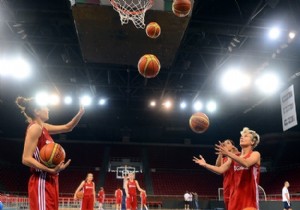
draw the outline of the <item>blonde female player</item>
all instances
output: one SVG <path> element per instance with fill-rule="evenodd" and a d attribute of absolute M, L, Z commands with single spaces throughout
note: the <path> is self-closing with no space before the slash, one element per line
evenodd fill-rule
<path fill-rule="evenodd" d="M 70 159 L 65 163 L 62 162 L 54 168 L 49 168 L 42 164 L 39 159 L 39 152 L 43 146 L 54 141 L 50 135 L 51 134 L 56 134 L 70 132 L 78 123 L 84 113 L 83 107 L 81 107 L 79 111 L 70 122 L 62 125 L 54 125 L 46 123 L 49 118 L 49 111 L 47 107 L 42 106 L 38 106 L 34 98 L 17 97 L 16 103 L 21 110 L 21 112 L 26 118 L 29 124 L 26 131 L 25 139 L 22 157 L 22 163 L 31 168 L 32 175 L 30 177 L 28 184 L 28 192 L 30 208 L 32 210 L 39 210 L 43 209 L 52 210 L 58 210 L 58 198 L 59 194 L 58 189 L 59 182 L 58 181 L 58 173 L 66 168 L 70 163 Z"/>
<path fill-rule="evenodd" d="M 259 209 L 258 190 L 258 185 L 260 173 L 260 153 L 252 150 L 259 144 L 260 139 L 259 135 L 254 131 L 248 128 L 244 128 L 241 132 L 240 143 L 242 150 L 240 156 L 228 151 L 228 149 L 221 143 L 218 145 L 216 145 L 216 151 L 228 157 L 234 161 L 234 173 L 231 185 L 233 185 L 233 192 L 231 193 L 230 200 L 228 207 L 228 210 L 243 210 L 247 209 L 257 210 Z M 231 164 L 229 160 L 220 166 L 214 166 L 206 163 L 203 157 L 200 154 L 199 158 L 194 157 L 193 160 L 196 163 L 216 173 L 222 174 L 229 169 Z"/>
<path fill-rule="evenodd" d="M 85 180 L 82 181 L 76 190 L 74 194 L 74 198 L 75 200 L 77 199 L 76 195 L 79 191 L 83 190 L 83 196 L 81 204 L 81 210 L 93 210 L 94 208 L 94 203 L 96 200 L 95 185 L 93 181 L 93 175 L 92 173 L 88 173 Z"/>
<path fill-rule="evenodd" d="M 137 180 L 135 180 L 135 173 L 129 173 L 128 177 L 129 178 L 125 180 L 125 184 L 126 200 L 126 209 L 129 210 L 136 210 L 137 208 L 137 189 L 140 191 L 144 191 L 142 188 L 141 189 Z"/>

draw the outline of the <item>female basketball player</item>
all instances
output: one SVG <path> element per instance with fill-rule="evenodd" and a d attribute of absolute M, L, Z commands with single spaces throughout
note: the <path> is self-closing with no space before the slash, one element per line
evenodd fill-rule
<path fill-rule="evenodd" d="M 115 190 L 115 198 L 116 210 L 121 210 L 122 199 L 123 195 L 123 190 L 122 192 L 121 188 L 117 188 L 119 189 Z"/>
<path fill-rule="evenodd" d="M 223 197 L 226 210 L 227 209 L 230 201 L 230 196 L 232 189 L 232 185 L 231 184 L 233 177 L 234 168 L 233 165 L 233 161 L 229 158 L 221 153 L 219 153 L 216 162 L 216 166 L 220 166 L 226 162 L 229 161 L 231 162 L 230 168 L 226 171 L 223 174 Z M 239 152 L 235 146 L 233 141 L 229 139 L 228 139 L 222 142 L 222 144 L 228 149 L 228 151 L 235 153 L 233 154 L 239 154 Z"/>
<path fill-rule="evenodd" d="M 141 189 L 137 180 L 135 180 L 135 174 L 133 173 L 129 173 L 128 178 L 125 182 L 126 201 L 126 209 L 129 210 L 136 210 L 137 208 L 137 192 L 136 190 L 137 188 L 140 192 L 145 190 Z"/>
<path fill-rule="evenodd" d="M 93 175 L 92 173 L 88 173 L 85 180 L 82 181 L 76 190 L 74 194 L 74 198 L 75 200 L 77 199 L 76 196 L 77 192 L 81 191 L 82 189 L 83 193 L 83 198 L 81 204 L 81 210 L 94 210 L 94 203 L 96 200 L 95 185 L 93 181 Z"/>
<path fill-rule="evenodd" d="M 234 169 L 233 179 L 230 185 L 233 185 L 233 190 L 230 196 L 230 201 L 228 206 L 228 210 L 242 210 L 248 208 L 259 209 L 258 198 L 258 184 L 260 172 L 260 153 L 252 150 L 258 145 L 260 140 L 259 135 L 254 131 L 248 128 L 244 128 L 241 132 L 240 143 L 242 150 L 239 156 L 231 152 L 221 143 L 218 145 L 216 145 L 216 151 L 230 158 L 234 161 L 233 165 Z M 213 172 L 221 174 L 230 169 L 231 161 L 227 161 L 219 167 L 208 164 L 200 154 L 199 158 L 194 157 L 193 161 Z"/>
<path fill-rule="evenodd" d="M 142 191 L 140 192 L 141 204 L 141 210 L 145 209 L 144 208 L 144 206 L 146 210 L 148 210 L 147 203 L 147 198 L 146 191 Z"/>
<path fill-rule="evenodd" d="M 99 206 L 99 210 L 103 210 L 103 207 L 105 199 L 105 192 L 103 187 L 100 187 L 100 189 L 98 193 L 98 198 Z"/>
<path fill-rule="evenodd" d="M 30 99 L 22 97 L 17 97 L 16 103 L 26 118 L 29 124 L 26 133 L 22 157 L 22 163 L 31 168 L 32 175 L 29 180 L 28 187 L 29 201 L 31 210 L 38 210 L 42 209 L 53 210 L 58 210 L 58 198 L 59 194 L 58 189 L 58 173 L 66 168 L 70 163 L 70 159 L 66 163 L 62 162 L 54 168 L 49 168 L 42 164 L 39 159 L 39 151 L 44 145 L 49 143 L 54 142 L 50 134 L 56 134 L 70 132 L 78 123 L 84 113 L 83 107 L 81 107 L 79 111 L 71 121 L 66 124 L 60 125 L 54 125 L 45 123 L 48 119 L 48 113 L 49 111 L 47 107 L 42 107 L 37 105 L 34 99 Z"/>

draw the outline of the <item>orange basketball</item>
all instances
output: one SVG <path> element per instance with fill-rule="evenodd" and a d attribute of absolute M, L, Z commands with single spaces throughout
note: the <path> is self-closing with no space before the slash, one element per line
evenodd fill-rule
<path fill-rule="evenodd" d="M 50 168 L 53 168 L 60 163 L 65 160 L 65 151 L 61 145 L 56 143 L 49 143 L 42 147 L 42 148 L 40 151 L 40 159 L 43 164 Z"/>
<path fill-rule="evenodd" d="M 160 69 L 160 62 L 156 56 L 152 54 L 146 54 L 140 58 L 138 64 L 138 70 L 140 74 L 146 78 L 154 78 L 159 73 Z"/>
<path fill-rule="evenodd" d="M 192 7 L 191 1 L 189 0 L 173 0 L 172 6 L 172 10 L 175 15 L 179 17 L 183 17 L 187 16 L 190 12 Z"/>
<path fill-rule="evenodd" d="M 192 130 L 196 133 L 203 133 L 208 129 L 209 125 L 209 119 L 207 115 L 201 112 L 197 112 L 192 115 L 189 120 L 189 125 Z"/>
<path fill-rule="evenodd" d="M 83 191 L 78 191 L 76 194 L 76 198 L 78 199 L 82 199 L 83 197 Z"/>
<path fill-rule="evenodd" d="M 147 36 L 154 39 L 158 37 L 159 35 L 160 37 L 161 30 L 160 25 L 158 23 L 154 22 L 151 22 L 146 26 L 146 30 L 145 28 Z"/>

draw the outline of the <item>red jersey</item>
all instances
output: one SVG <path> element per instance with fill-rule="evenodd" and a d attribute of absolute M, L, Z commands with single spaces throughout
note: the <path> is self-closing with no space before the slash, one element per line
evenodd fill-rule
<path fill-rule="evenodd" d="M 123 193 L 121 189 L 117 189 L 115 192 L 115 203 L 117 204 L 121 204 L 122 203 L 122 199 Z"/>
<path fill-rule="evenodd" d="M 232 191 L 233 185 L 231 184 L 232 182 L 234 171 L 234 161 L 232 161 L 232 162 L 229 169 L 224 173 L 223 174 L 223 192 L 224 202 L 226 206 L 226 209 L 228 209 L 228 205 L 230 196 Z M 224 157 L 223 159 L 223 163 L 225 163 L 228 159 L 228 157 Z"/>
<path fill-rule="evenodd" d="M 117 189 L 115 192 L 115 197 L 118 198 L 122 198 L 123 193 L 121 189 Z"/>
<path fill-rule="evenodd" d="M 248 168 L 244 167 L 239 164 L 235 162 L 234 163 L 234 170 L 233 183 L 232 183 L 234 188 L 230 199 L 229 206 L 229 210 L 241 210 L 248 207 L 259 209 L 259 197 L 258 186 L 260 174 L 260 165 L 256 164 Z M 249 158 L 252 152 L 251 152 L 245 156 L 244 159 L 245 159 Z"/>
<path fill-rule="evenodd" d="M 137 184 L 136 186 L 136 181 L 134 180 L 130 181 L 132 180 L 128 180 L 127 184 L 128 192 L 129 195 L 133 195 L 136 196 L 137 192 L 136 193 Z"/>
<path fill-rule="evenodd" d="M 89 196 L 95 195 L 94 194 L 94 182 L 85 182 L 83 186 L 83 189 L 84 197 Z"/>
<path fill-rule="evenodd" d="M 104 190 L 100 190 L 98 193 L 98 200 L 100 203 L 104 203 L 105 195 L 105 194 Z"/>
<path fill-rule="evenodd" d="M 50 135 L 48 131 L 45 127 L 42 127 L 42 131 L 41 135 L 38 140 L 38 142 L 35 150 L 33 154 L 33 158 L 40 162 L 41 162 L 40 159 L 39 153 L 43 146 L 47 145 L 45 144 L 53 143 L 54 141 Z M 31 168 L 31 172 L 40 172 L 41 170 L 33 168 Z M 27 130 L 35 123 L 33 122 L 28 125 Z"/>
<path fill-rule="evenodd" d="M 28 192 L 30 208 L 32 210 L 48 209 L 51 210 L 58 210 L 59 204 L 58 200 L 59 190 L 58 174 L 50 174 L 44 171 L 35 168 L 31 168 L 32 175 L 29 180 L 28 187 Z M 47 144 L 54 142 L 47 129 L 42 126 L 42 131 L 41 135 L 38 140 L 37 145 L 33 154 L 33 158 L 40 162 L 39 156 L 39 152 L 42 147 Z M 30 123 L 27 128 L 28 129 L 35 123 Z"/>

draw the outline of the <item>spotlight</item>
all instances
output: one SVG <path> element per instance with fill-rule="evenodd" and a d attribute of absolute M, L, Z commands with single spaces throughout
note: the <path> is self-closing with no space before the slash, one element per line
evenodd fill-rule
<path fill-rule="evenodd" d="M 151 107 L 155 107 L 156 106 L 156 102 L 155 101 L 151 101 L 150 104 Z"/>
<path fill-rule="evenodd" d="M 87 106 L 91 105 L 92 101 L 92 98 L 89 96 L 87 95 L 80 98 L 80 104 L 84 105 L 82 106 Z"/>
<path fill-rule="evenodd" d="M 280 82 L 278 76 L 274 74 L 270 73 L 265 73 L 265 74 L 261 76 L 261 77 L 257 79 L 255 83 L 262 92 L 266 94 L 270 94 L 274 93 L 278 90 L 280 86 Z"/>
<path fill-rule="evenodd" d="M 193 108 L 194 106 L 195 111 L 199 111 L 203 108 L 203 104 L 199 101 L 197 101 L 195 102 Z"/>
<path fill-rule="evenodd" d="M 217 106 L 216 103 L 217 102 L 211 101 L 208 102 L 206 107 L 209 112 L 213 112 L 216 111 Z"/>
<path fill-rule="evenodd" d="M 68 96 L 67 95 L 64 99 L 64 103 L 68 105 L 72 103 L 72 97 Z"/>
<path fill-rule="evenodd" d="M 171 108 L 172 104 L 173 103 L 169 100 L 165 101 L 162 105 L 167 109 Z"/>
<path fill-rule="evenodd" d="M 106 104 L 106 100 L 102 98 L 102 99 L 99 100 L 98 104 L 102 106 Z"/>
<path fill-rule="evenodd" d="M 294 32 L 289 32 L 289 37 L 290 39 L 294 39 L 296 35 L 296 33 Z"/>
<path fill-rule="evenodd" d="M 180 106 L 181 109 L 185 109 L 187 105 L 186 102 L 182 102 L 181 101 Z"/>
<path fill-rule="evenodd" d="M 273 40 L 277 39 L 280 35 L 280 30 L 277 28 L 276 27 L 272 28 L 269 32 L 269 37 Z"/>

